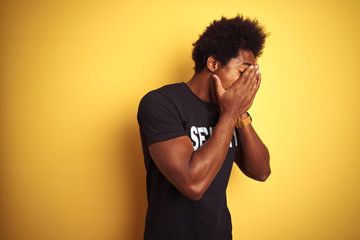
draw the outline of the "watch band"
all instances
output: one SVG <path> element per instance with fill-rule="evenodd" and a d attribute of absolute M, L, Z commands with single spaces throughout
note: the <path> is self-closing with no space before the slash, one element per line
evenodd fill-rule
<path fill-rule="evenodd" d="M 242 128 L 251 123 L 252 121 L 252 119 L 249 113 L 247 111 L 248 117 L 244 119 L 242 119 L 239 117 L 235 126 L 237 128 Z"/>

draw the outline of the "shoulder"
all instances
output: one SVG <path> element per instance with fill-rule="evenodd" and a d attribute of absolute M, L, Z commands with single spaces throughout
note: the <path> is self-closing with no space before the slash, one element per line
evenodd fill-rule
<path fill-rule="evenodd" d="M 140 128 L 140 130 L 145 138 L 145 143 L 147 146 L 155 142 L 167 140 L 186 135 L 186 133 L 182 125 L 182 122 L 179 111 L 176 94 L 177 89 L 181 88 L 181 84 L 171 84 L 149 92 L 140 101 L 138 109 L 137 118 Z"/>
<path fill-rule="evenodd" d="M 183 91 L 184 89 L 183 83 L 177 83 L 173 84 L 169 84 L 149 92 L 143 97 L 142 101 L 155 98 L 155 99 L 160 98 L 166 97 L 171 99 L 173 96 L 178 94 L 178 93 Z"/>
<path fill-rule="evenodd" d="M 157 116 L 166 114 L 167 115 L 172 115 L 174 118 L 178 111 L 178 102 L 181 97 L 181 93 L 184 88 L 182 85 L 184 83 L 176 83 L 174 84 L 169 84 L 157 89 L 151 91 L 146 94 L 140 101 L 138 108 L 138 116 L 149 115 L 157 115 Z"/>
<path fill-rule="evenodd" d="M 172 84 L 166 85 L 160 88 L 153 90 L 149 92 L 144 96 L 142 98 L 140 101 L 139 106 L 139 110 L 141 110 L 145 108 L 162 107 L 166 106 L 167 107 L 175 106 L 179 98 L 177 97 L 182 90 L 183 92 L 183 88 L 182 83 L 174 83 L 176 84 Z"/>

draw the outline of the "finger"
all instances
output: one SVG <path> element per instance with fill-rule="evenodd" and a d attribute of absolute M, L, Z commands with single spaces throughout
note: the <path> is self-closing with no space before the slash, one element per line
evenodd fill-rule
<path fill-rule="evenodd" d="M 220 79 L 217 75 L 213 74 L 212 76 L 214 80 L 215 91 L 217 96 L 218 97 L 222 96 L 225 92 L 225 89 L 223 87 Z"/>
<path fill-rule="evenodd" d="M 247 82 L 245 83 L 245 87 L 250 93 L 251 94 L 255 85 L 256 85 L 257 79 L 256 81 L 257 77 L 257 70 L 254 69 L 254 70 L 250 75 L 248 78 Z"/>
<path fill-rule="evenodd" d="M 236 89 L 236 88 L 240 87 L 240 86 L 245 84 L 248 78 L 250 73 L 251 73 L 254 68 L 255 67 L 251 66 L 247 68 L 233 84 L 231 87 Z M 246 87 L 248 87 L 247 85 Z"/>
<path fill-rule="evenodd" d="M 261 82 L 261 73 L 259 72 L 257 76 L 256 84 L 258 88 L 259 87 Z"/>
<path fill-rule="evenodd" d="M 259 86 L 261 82 L 261 73 L 259 72 L 257 81 L 258 83 Z"/>
<path fill-rule="evenodd" d="M 259 73 L 257 79 L 256 83 L 253 88 L 253 92 L 252 92 L 254 96 L 256 94 L 260 86 L 261 80 L 261 73 Z"/>
<path fill-rule="evenodd" d="M 246 69 L 244 73 L 241 77 L 242 78 L 244 82 L 248 82 L 247 81 L 250 77 L 251 73 L 253 73 L 255 69 L 253 65 L 250 66 Z"/>
<path fill-rule="evenodd" d="M 250 93 L 252 96 L 255 90 L 256 92 L 256 88 L 258 88 L 259 84 L 259 74 L 261 73 L 257 72 L 252 83 L 250 84 L 249 85 Z"/>
<path fill-rule="evenodd" d="M 252 64 L 251 66 L 246 69 L 245 71 L 240 77 L 237 82 L 240 82 L 245 83 L 249 77 L 250 73 L 253 71 L 254 67 Z"/>
<path fill-rule="evenodd" d="M 258 70 L 254 67 L 253 71 L 250 73 L 247 80 L 247 84 L 250 85 L 254 85 L 256 81 L 258 72 Z"/>

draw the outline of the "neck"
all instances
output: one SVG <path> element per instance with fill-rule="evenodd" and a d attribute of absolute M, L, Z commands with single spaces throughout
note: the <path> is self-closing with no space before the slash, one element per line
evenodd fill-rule
<path fill-rule="evenodd" d="M 216 102 L 215 98 L 214 83 L 212 76 L 212 73 L 206 70 L 194 74 L 192 78 L 186 83 L 191 90 L 196 95 L 202 100 L 205 102 L 211 103 L 215 103 Z"/>

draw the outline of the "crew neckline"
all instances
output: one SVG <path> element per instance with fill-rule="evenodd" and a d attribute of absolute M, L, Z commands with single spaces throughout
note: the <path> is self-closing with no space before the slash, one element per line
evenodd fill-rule
<path fill-rule="evenodd" d="M 192 98 L 201 105 L 207 108 L 213 109 L 218 107 L 216 105 L 215 103 L 211 103 L 207 102 L 204 101 L 195 94 L 185 82 L 181 82 L 180 84 L 186 89 L 186 92 L 188 96 Z"/>

